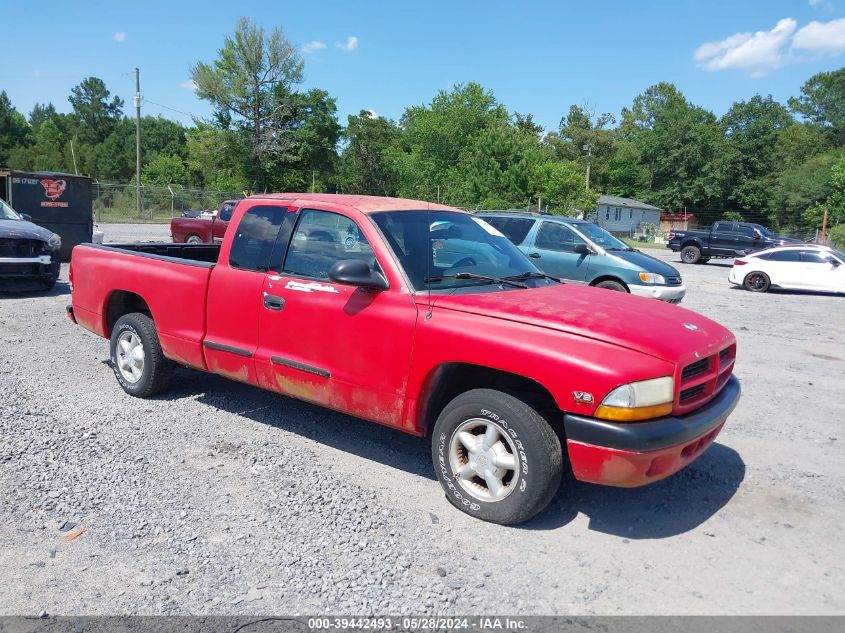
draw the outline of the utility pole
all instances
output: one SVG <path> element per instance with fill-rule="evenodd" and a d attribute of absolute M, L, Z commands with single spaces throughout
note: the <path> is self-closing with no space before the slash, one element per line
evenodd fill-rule
<path fill-rule="evenodd" d="M 141 130 L 141 101 L 140 88 L 139 69 L 135 68 L 136 92 L 134 98 L 134 102 L 136 113 L 136 209 L 139 219 L 141 218 L 142 209 L 141 202 L 141 146 L 140 142 Z"/>
<path fill-rule="evenodd" d="M 826 238 L 828 218 L 828 209 L 825 209 L 824 211 L 822 231 L 821 235 L 821 239 L 820 244 L 826 244 Z"/>
<path fill-rule="evenodd" d="M 590 186 L 591 159 L 591 144 L 586 144 L 582 147 L 587 153 L 586 178 L 586 190 L 589 190 Z"/>

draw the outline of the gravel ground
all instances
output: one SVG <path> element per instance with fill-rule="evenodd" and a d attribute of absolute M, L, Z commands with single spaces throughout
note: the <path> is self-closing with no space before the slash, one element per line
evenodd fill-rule
<path fill-rule="evenodd" d="M 451 508 L 432 474 L 427 441 L 199 372 L 179 370 L 172 391 L 152 400 L 136 400 L 122 393 L 107 363 L 108 343 L 71 324 L 63 313 L 70 288 L 62 281 L 49 294 L 8 286 L 0 292 L 0 570 L 0 614 L 252 614 L 256 613 L 773 614 L 845 614 L 845 546 L 840 535 L 845 518 L 845 471 L 842 402 L 845 362 L 845 297 L 782 293 L 756 295 L 728 287 L 726 262 L 680 267 L 689 289 L 684 305 L 730 326 L 739 339 L 738 373 L 745 395 L 714 446 L 685 471 L 647 488 L 624 490 L 575 483 L 563 489 L 547 511 L 521 528 L 484 524 Z M 161 227 L 104 226 L 107 241 L 163 237 Z"/>

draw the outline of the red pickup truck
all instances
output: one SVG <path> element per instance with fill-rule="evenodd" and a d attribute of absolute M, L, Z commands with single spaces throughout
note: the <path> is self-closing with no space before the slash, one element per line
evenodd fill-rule
<path fill-rule="evenodd" d="M 221 203 L 216 213 L 211 217 L 177 217 L 172 219 L 170 226 L 171 235 L 173 243 L 186 243 L 193 244 L 222 242 L 238 200 L 228 200 Z"/>
<path fill-rule="evenodd" d="M 67 308 L 71 320 L 111 341 L 110 357 L 119 385 L 131 396 L 148 397 L 166 388 L 174 366 L 181 365 L 221 375 L 431 439 L 433 466 L 451 504 L 473 516 L 507 525 L 523 522 L 547 506 L 564 476 L 611 486 L 638 486 L 664 478 L 694 461 L 713 441 L 740 397 L 739 383 L 732 373 L 736 351 L 735 337 L 721 325 L 676 305 L 564 283 L 545 275 L 493 226 L 470 214 L 440 205 L 402 199 L 320 194 L 257 195 L 239 202 L 222 244 L 137 244 L 121 246 L 79 245 L 73 251 L 71 266 L 72 302 Z"/>

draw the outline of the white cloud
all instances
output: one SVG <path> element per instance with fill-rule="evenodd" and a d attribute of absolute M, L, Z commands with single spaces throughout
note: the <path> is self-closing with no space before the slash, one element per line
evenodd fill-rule
<path fill-rule="evenodd" d="M 812 21 L 797 31 L 793 39 L 792 46 L 796 49 L 831 55 L 835 55 L 845 52 L 845 18 L 825 22 Z"/>
<path fill-rule="evenodd" d="M 114 33 L 113 39 L 118 42 L 124 42 L 126 39 L 126 33 L 121 31 Z"/>
<path fill-rule="evenodd" d="M 310 54 L 322 49 L 326 49 L 326 44 L 319 40 L 314 40 L 307 43 L 302 46 L 301 49 L 304 54 Z"/>
<path fill-rule="evenodd" d="M 738 69 L 747 71 L 754 77 L 761 76 L 784 65 L 787 61 L 784 51 L 797 27 L 796 21 L 790 18 L 783 18 L 769 31 L 758 31 L 754 33 L 737 33 L 720 41 L 704 43 L 695 51 L 694 58 L 707 72 L 727 69 Z"/>
<path fill-rule="evenodd" d="M 375 119 L 379 116 L 377 112 L 376 111 L 372 109 L 367 109 L 369 110 L 366 110 L 369 114 L 371 118 Z"/>
<path fill-rule="evenodd" d="M 196 90 L 197 86 L 193 80 L 191 79 L 185 81 L 180 84 L 181 87 L 187 89 L 194 91 Z"/>
<path fill-rule="evenodd" d="M 357 36 L 349 36 L 345 42 L 335 42 L 335 47 L 348 52 L 352 52 L 357 50 L 359 42 Z"/>
<path fill-rule="evenodd" d="M 812 6 L 816 6 L 825 1 L 823 0 L 809 0 L 809 5 Z"/>

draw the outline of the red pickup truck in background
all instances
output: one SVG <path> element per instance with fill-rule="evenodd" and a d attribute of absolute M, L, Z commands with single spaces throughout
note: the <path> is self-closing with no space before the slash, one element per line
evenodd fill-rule
<path fill-rule="evenodd" d="M 176 217 L 171 220 L 170 229 L 173 243 L 203 244 L 218 243 L 222 241 L 238 200 L 228 200 L 221 203 L 216 213 L 211 217 L 198 217 L 194 218 L 184 217 Z"/>
<path fill-rule="evenodd" d="M 615 486 L 639 486 L 662 479 L 692 462 L 713 442 L 740 397 L 739 383 L 732 374 L 736 351 L 735 337 L 720 325 L 690 310 L 638 297 L 560 282 L 545 275 L 494 227 L 466 212 L 421 201 L 321 194 L 278 194 L 251 197 L 239 202 L 222 244 L 138 244 L 121 246 L 77 245 L 71 263 L 72 302 L 67 313 L 80 326 L 110 340 L 111 363 L 120 386 L 130 395 L 146 398 L 164 389 L 176 364 L 214 373 L 431 439 L 432 464 L 451 504 L 475 517 L 504 524 L 521 523 L 543 509 L 555 494 L 564 475 L 584 481 Z"/>

